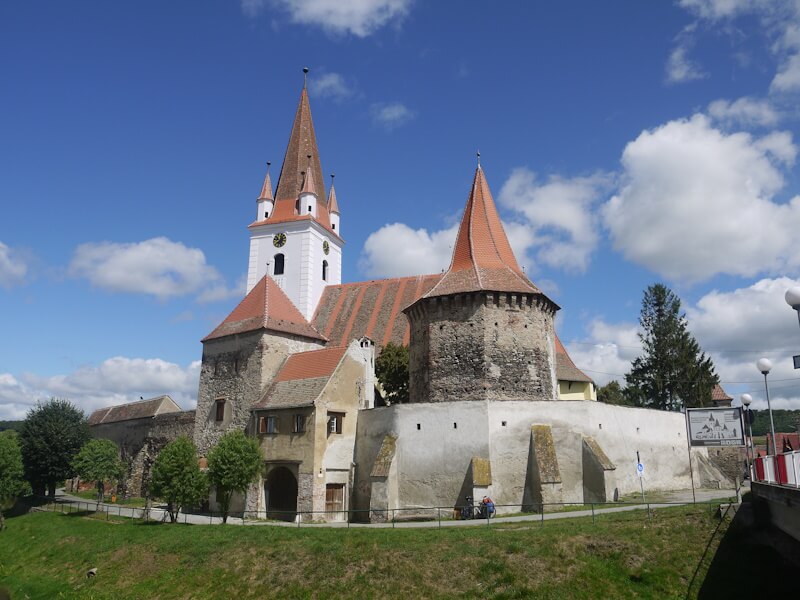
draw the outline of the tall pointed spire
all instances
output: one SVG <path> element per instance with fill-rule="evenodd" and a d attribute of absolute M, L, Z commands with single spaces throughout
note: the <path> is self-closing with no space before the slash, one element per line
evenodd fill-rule
<path fill-rule="evenodd" d="M 307 163 L 306 159 L 308 155 L 312 155 L 311 168 L 315 182 L 324 189 L 316 190 L 320 197 L 325 198 L 324 183 L 315 133 L 304 75 L 304 86 L 301 93 L 279 179 L 275 196 L 277 201 L 286 200 L 295 201 L 301 191 L 303 184 L 302 171 L 306 170 Z M 306 68 L 303 73 L 308 73 Z"/>
<path fill-rule="evenodd" d="M 267 161 L 267 169 L 265 178 L 263 183 L 261 192 L 257 200 L 260 201 L 266 200 L 273 201 L 272 185 L 270 175 L 270 170 L 271 162 Z"/>
<path fill-rule="evenodd" d="M 328 198 L 327 202 L 327 206 L 329 213 L 334 214 L 340 214 L 339 210 L 334 186 L 334 182 L 335 174 L 331 173 L 331 184 Z"/>
<path fill-rule="evenodd" d="M 428 292 L 427 297 L 483 290 L 505 292 L 541 293 L 535 285 L 528 280 L 516 260 L 503 227 L 482 168 L 479 163 L 476 170 L 472 186 L 459 229 L 450 267 L 439 282 Z"/>

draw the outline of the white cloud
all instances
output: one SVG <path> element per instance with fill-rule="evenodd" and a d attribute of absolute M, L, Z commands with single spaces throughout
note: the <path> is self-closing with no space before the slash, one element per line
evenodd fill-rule
<path fill-rule="evenodd" d="M 449 266 L 458 228 L 458 223 L 447 229 L 430 233 L 425 229 L 413 229 L 402 223 L 395 223 L 386 225 L 369 235 L 365 242 L 359 262 L 359 269 L 368 277 L 397 277 L 441 272 Z"/>
<path fill-rule="evenodd" d="M 362 38 L 370 35 L 389 23 L 399 23 L 408 14 L 412 0 L 241 0 L 242 10 L 246 16 L 255 17 L 264 11 L 268 5 L 274 6 L 288 14 L 290 21 L 297 24 L 317 26 L 332 34 L 351 34 Z"/>
<path fill-rule="evenodd" d="M 5 244 L 0 241 L 0 286 L 8 288 L 14 285 L 22 283 L 25 279 L 28 272 L 28 266 L 26 260 L 20 256 L 20 254 Z"/>
<path fill-rule="evenodd" d="M 201 292 L 197 297 L 197 302 L 201 304 L 219 302 L 234 299 L 241 300 L 245 295 L 247 278 L 246 274 L 242 274 L 235 285 L 229 287 L 223 282 L 217 282 L 212 284 Z"/>
<path fill-rule="evenodd" d="M 786 289 L 798 284 L 798 280 L 782 277 L 773 279 L 763 279 L 747 287 L 726 291 L 714 290 L 701 297 L 695 305 L 685 305 L 690 330 L 702 348 L 712 358 L 724 389 L 737 400 L 743 392 L 750 393 L 754 399 L 754 408 L 761 410 L 767 408 L 763 378 L 754 365 L 761 356 L 772 360 L 774 367 L 769 376 L 772 408 L 800 408 L 800 374 L 793 369 L 792 355 L 797 353 L 800 346 L 800 331 L 796 313 L 783 301 Z M 630 362 L 643 352 L 637 335 L 638 327 L 635 323 L 610 324 L 601 319 L 595 319 L 588 324 L 586 337 L 565 343 L 574 362 L 601 386 L 614 378 L 624 385 L 624 374 L 630 370 Z"/>
<path fill-rule="evenodd" d="M 759 4 L 757 0 L 680 0 L 679 5 L 695 13 L 701 17 L 712 21 L 727 18 L 732 18 L 744 12 L 751 10 L 755 4 Z"/>
<path fill-rule="evenodd" d="M 800 331 L 796 313 L 783 301 L 786 289 L 799 284 L 796 280 L 785 277 L 771 279 L 763 279 L 747 287 L 726 291 L 713 290 L 699 299 L 695 306 L 687 308 L 687 315 L 692 332 L 714 360 L 719 375 L 729 394 L 737 397 L 745 391 L 753 395 L 755 408 L 766 408 L 763 379 L 754 365 L 761 356 L 771 359 L 775 367 L 769 376 L 771 392 L 775 401 L 773 408 L 800 408 L 800 375 L 794 370 L 791 357 L 798 352 L 800 345 Z"/>
<path fill-rule="evenodd" d="M 327 97 L 337 101 L 341 101 L 353 95 L 353 91 L 341 75 L 337 73 L 329 72 L 310 79 L 309 84 L 310 91 L 316 97 L 322 98 Z"/>
<path fill-rule="evenodd" d="M 415 117 L 415 113 L 403 104 L 399 102 L 394 102 L 390 103 L 379 103 L 373 104 L 370 108 L 370 112 L 373 122 L 390 131 L 407 123 Z"/>
<path fill-rule="evenodd" d="M 744 126 L 773 126 L 781 119 L 779 113 L 768 100 L 763 100 L 747 97 L 742 97 L 732 102 L 722 99 L 711 102 L 708 107 L 708 114 L 717 121 L 727 125 L 738 124 Z"/>
<path fill-rule="evenodd" d="M 217 270 L 207 264 L 202 251 L 162 237 L 158 237 L 138 243 L 118 243 L 106 242 L 82 244 L 76 248 L 69 267 L 70 275 L 87 279 L 96 287 L 113 292 L 126 292 L 150 294 L 161 299 L 198 292 L 209 287 L 218 286 L 221 278 Z"/>
<path fill-rule="evenodd" d="M 525 217 L 524 227 L 528 235 L 523 248 L 536 247 L 536 259 L 550 266 L 576 271 L 585 271 L 599 239 L 599 227 L 593 206 L 610 184 L 610 176 L 603 174 L 567 179 L 553 175 L 545 182 L 537 183 L 535 174 L 526 168 L 516 168 L 502 187 L 499 196 L 499 203 Z"/>
<path fill-rule="evenodd" d="M 580 340 L 563 341 L 573 362 L 600 386 L 607 384 L 610 380 L 617 380 L 621 385 L 625 385 L 624 374 L 630 370 L 632 360 L 641 354 L 641 343 L 637 335 L 639 328 L 636 323 L 608 323 L 599 318 L 591 321 L 588 325 L 588 336 Z"/>
<path fill-rule="evenodd" d="M 70 374 L 45 377 L 27 373 L 17 377 L 7 373 L 0 373 L 0 419 L 21 419 L 35 403 L 53 397 L 66 398 L 85 411 L 87 415 L 98 408 L 161 395 L 168 394 L 185 409 L 193 408 L 196 404 L 196 397 L 199 381 L 200 361 L 194 361 L 184 368 L 176 364 L 159 359 L 126 358 L 117 356 L 106 360 L 99 365 L 82 367 Z"/>
<path fill-rule="evenodd" d="M 666 67 L 666 79 L 668 83 L 682 83 L 706 78 L 707 74 L 702 69 L 699 64 L 688 57 L 692 45 L 690 42 L 684 39 L 678 42 L 677 45 L 670 54 Z"/>
<path fill-rule="evenodd" d="M 779 165 L 793 163 L 797 150 L 788 133 L 777 132 L 758 139 L 744 132 L 728 134 L 712 127 L 707 116 L 696 115 L 692 118 L 672 121 L 656 129 L 642 132 L 637 139 L 627 145 L 622 155 L 623 183 L 616 195 L 603 206 L 602 214 L 616 248 L 629 259 L 673 280 L 696 282 L 720 273 L 746 276 L 798 268 L 800 257 L 795 250 L 796 232 L 800 226 L 800 197 L 786 204 L 778 204 L 772 199 L 785 183 Z"/>

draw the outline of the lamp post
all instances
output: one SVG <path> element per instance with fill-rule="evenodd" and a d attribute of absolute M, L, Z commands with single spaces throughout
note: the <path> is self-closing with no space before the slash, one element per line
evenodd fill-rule
<path fill-rule="evenodd" d="M 785 299 L 787 303 L 798 313 L 798 320 L 800 323 L 800 286 L 795 286 L 787 290 L 785 294 Z"/>
<path fill-rule="evenodd" d="M 768 405 L 768 409 L 770 420 L 773 456 L 777 456 L 775 432 L 773 416 L 771 408 L 767 378 L 768 373 L 772 370 L 772 362 L 766 358 L 762 358 L 757 361 L 756 365 L 758 369 L 764 376 L 766 397 Z"/>
<path fill-rule="evenodd" d="M 748 473 L 751 481 L 752 481 L 753 473 L 752 464 L 755 459 L 752 438 L 751 416 L 749 407 L 752 402 L 752 395 L 744 393 L 741 397 L 741 403 L 745 410 L 745 419 L 747 423 L 749 436 L 746 446 L 746 454 L 748 466 Z M 751 460 L 751 451 L 753 451 L 752 458 Z"/>

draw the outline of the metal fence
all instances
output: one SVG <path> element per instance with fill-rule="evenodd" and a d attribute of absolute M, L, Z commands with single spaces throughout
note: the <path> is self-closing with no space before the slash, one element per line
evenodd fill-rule
<path fill-rule="evenodd" d="M 762 457 L 757 457 L 754 462 L 754 467 L 753 480 L 763 482 L 796 487 L 800 487 L 800 451 L 794 451 L 776 455 L 770 455 Z"/>
<path fill-rule="evenodd" d="M 235 525 L 266 525 L 300 527 L 432 527 L 479 525 L 491 526 L 493 522 L 539 522 L 543 525 L 545 521 L 573 517 L 591 517 L 593 523 L 604 515 L 623 513 L 639 510 L 646 511 L 645 518 L 651 518 L 654 509 L 691 504 L 686 502 L 597 502 L 581 505 L 558 503 L 542 503 L 524 509 L 518 505 L 496 505 L 497 513 L 493 516 L 479 515 L 477 505 L 470 511 L 465 511 L 463 506 L 455 507 L 425 507 L 378 510 L 298 511 L 283 513 L 272 511 L 241 511 L 228 513 L 227 523 Z M 37 509 L 76 515 L 93 515 L 105 520 L 120 519 L 137 519 L 147 522 L 170 522 L 169 513 L 161 506 L 146 508 L 68 499 L 49 500 Z M 177 523 L 194 524 L 221 524 L 224 520 L 221 512 L 206 512 L 180 511 L 177 518 Z M 694 504 L 718 508 L 725 498 Z M 736 497 L 730 497 L 727 501 L 736 502 Z M 469 514 L 473 515 L 467 519 L 461 516 Z"/>

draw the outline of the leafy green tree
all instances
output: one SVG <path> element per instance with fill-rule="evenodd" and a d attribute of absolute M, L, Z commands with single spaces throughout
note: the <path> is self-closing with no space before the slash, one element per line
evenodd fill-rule
<path fill-rule="evenodd" d="M 626 375 L 627 393 L 636 405 L 665 410 L 679 411 L 686 407 L 704 406 L 710 404 L 712 387 L 719 381 L 711 358 L 707 357 L 689 331 L 685 314 L 681 313 L 680 299 L 668 288 L 662 284 L 654 284 L 645 290 L 639 321 L 642 331 L 639 335 L 645 353 L 633 361 L 631 371 Z"/>
<path fill-rule="evenodd" d="M 81 479 L 95 482 L 98 494 L 97 501 L 98 506 L 103 500 L 105 489 L 105 481 L 112 481 L 117 480 L 124 475 L 124 467 L 119 457 L 119 449 L 113 441 L 105 439 L 92 439 L 85 444 L 72 462 L 74 470 Z"/>
<path fill-rule="evenodd" d="M 67 400 L 54 398 L 46 402 L 40 403 L 28 412 L 20 433 L 20 439 L 25 475 L 36 494 L 43 494 L 45 489 L 52 498 L 57 484 L 74 475 L 72 461 L 89 438 L 88 426 L 84 413 Z"/>
<path fill-rule="evenodd" d="M 22 460 L 22 456 L 17 437 L 12 431 L 8 433 L 0 433 L 0 531 L 5 530 L 5 521 L 2 511 L 13 506 L 17 497 L 27 492 L 29 488 L 24 478 L 24 472 Z"/>
<path fill-rule="evenodd" d="M 409 354 L 408 347 L 389 342 L 382 350 L 375 363 L 375 373 L 386 394 L 386 399 L 391 403 L 403 403 L 409 401 Z"/>
<path fill-rule="evenodd" d="M 598 401 L 609 404 L 630 406 L 634 404 L 634 400 L 630 395 L 626 394 L 626 390 L 622 388 L 617 380 L 612 380 L 607 384 L 598 388 L 597 395 Z"/>
<path fill-rule="evenodd" d="M 244 493 L 249 485 L 255 481 L 262 466 L 262 457 L 257 441 L 251 438 L 246 437 L 242 431 L 231 431 L 223 435 L 217 444 L 210 452 L 208 457 L 209 479 L 211 484 L 215 487 L 217 500 L 221 507 L 223 515 L 223 523 L 227 522 L 231 498 L 234 492 Z"/>
<path fill-rule="evenodd" d="M 195 445 L 186 436 L 181 436 L 164 447 L 158 455 L 153 465 L 150 482 L 150 493 L 166 501 L 171 522 L 176 523 L 181 509 L 186 506 L 195 506 L 201 503 L 208 493 L 208 479 L 200 469 Z"/>

